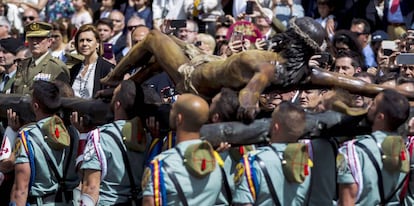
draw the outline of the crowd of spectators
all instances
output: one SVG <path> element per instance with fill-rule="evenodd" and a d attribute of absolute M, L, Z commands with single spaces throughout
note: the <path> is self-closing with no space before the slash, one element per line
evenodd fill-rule
<path fill-rule="evenodd" d="M 38 79 L 56 79 L 69 83 L 73 90 L 74 96 L 89 99 L 96 97 L 100 90 L 107 89 L 99 80 L 104 77 L 153 30 L 159 30 L 197 48 L 206 55 L 217 55 L 224 59 L 247 50 L 271 50 L 276 42 L 271 41 L 276 34 L 284 32 L 295 17 L 311 17 L 325 29 L 328 42 L 324 51 L 312 56 L 307 64 L 311 67 L 354 77 L 366 82 L 409 92 L 414 92 L 414 4 L 407 0 L 374 0 L 360 1 L 338 0 L 123 0 L 0 0 L 0 93 L 29 93 L 29 83 L 14 77 L 18 68 L 36 68 L 49 54 L 54 58 L 47 63 L 64 68 L 59 70 L 62 74 L 55 75 L 52 70 L 49 76 L 33 76 Z M 309 113 L 323 112 L 329 110 L 332 97 L 330 91 L 323 89 L 311 89 L 280 93 L 272 91 L 260 95 L 261 111 L 258 116 L 270 117 L 267 110 L 273 110 L 284 100 L 297 103 Z M 173 103 L 176 97 L 175 86 L 167 74 L 163 72 L 148 79 L 145 83 L 159 94 L 163 103 Z M 364 96 L 352 94 L 338 89 L 335 95 L 350 106 L 366 109 L 370 108 L 374 99 Z M 127 79 L 142 68 L 130 68 L 123 79 Z M 413 133 L 414 121 L 410 120 L 411 128 L 409 132 Z M 44 35 L 43 31 L 51 31 Z M 335 175 L 331 170 L 330 176 Z"/>
<path fill-rule="evenodd" d="M 414 6 L 406 1 L 394 1 L 390 0 L 376 1 L 368 1 L 298 0 L 207 0 L 197 1 L 187 0 L 183 1 L 175 0 L 130 0 L 126 1 L 104 0 L 100 1 L 76 0 L 72 1 L 66 0 L 55 1 L 37 0 L 11 0 L 0 2 L 0 14 L 5 17 L 0 17 L 0 39 L 12 37 L 21 40 L 22 44 L 25 40 L 24 26 L 32 22 L 46 22 L 53 23 L 53 43 L 50 47 L 53 56 L 67 63 L 69 67 L 73 66 L 71 53 L 76 55 L 76 44 L 73 40 L 76 32 L 82 25 L 91 24 L 96 27 L 99 34 L 98 42 L 104 44 L 110 44 L 113 54 L 105 59 L 116 65 L 127 53 L 136 41 L 131 41 L 131 33 L 138 27 L 142 30 L 159 29 L 167 33 L 172 33 L 182 40 L 195 45 L 207 53 L 227 57 L 234 53 L 249 49 L 271 49 L 270 41 L 273 35 L 281 32 L 288 26 L 290 18 L 307 16 L 312 17 L 324 27 L 331 41 L 327 51 L 330 62 L 323 62 L 324 68 L 336 71 L 340 69 L 335 59 L 342 51 L 346 50 L 351 54 L 356 73 L 360 71 L 369 71 L 378 77 L 389 71 L 389 66 L 394 68 L 395 58 L 400 52 L 408 52 L 412 47 L 412 35 L 409 31 L 414 28 Z M 384 55 L 384 50 L 381 46 L 381 41 L 394 41 L 396 46 L 392 49 L 393 53 Z M 401 75 L 412 77 L 412 70 L 409 66 L 401 69 Z M 144 31 L 142 38 L 148 32 Z"/>

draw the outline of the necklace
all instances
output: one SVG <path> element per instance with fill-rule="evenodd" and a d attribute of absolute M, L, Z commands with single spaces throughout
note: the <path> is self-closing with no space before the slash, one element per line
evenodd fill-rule
<path fill-rule="evenodd" d="M 89 90 L 88 90 L 87 86 L 90 76 L 92 72 L 92 71 L 96 65 L 97 64 L 93 63 L 86 67 L 84 66 L 86 65 L 82 64 L 82 69 L 87 68 L 87 70 L 88 70 L 86 75 L 86 79 L 83 81 L 81 73 L 80 74 L 79 94 L 81 98 L 89 98 L 90 96 Z M 83 82 L 83 86 L 82 88 L 82 84 Z"/>

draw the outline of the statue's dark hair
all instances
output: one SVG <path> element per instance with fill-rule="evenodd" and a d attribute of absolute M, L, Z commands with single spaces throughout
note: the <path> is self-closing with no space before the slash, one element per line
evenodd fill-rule
<path fill-rule="evenodd" d="M 272 50 L 278 53 L 288 61 L 284 65 L 287 74 L 286 75 L 287 79 L 283 80 L 282 86 L 287 86 L 288 84 L 297 83 L 304 81 L 304 77 L 307 77 L 310 72 L 310 68 L 307 66 L 310 57 L 314 55 L 321 50 L 322 47 L 327 46 L 328 38 L 325 30 L 316 22 L 310 18 L 299 18 L 291 22 L 291 24 L 294 22 L 297 28 L 289 28 L 286 32 L 277 34 L 272 39 Z"/>

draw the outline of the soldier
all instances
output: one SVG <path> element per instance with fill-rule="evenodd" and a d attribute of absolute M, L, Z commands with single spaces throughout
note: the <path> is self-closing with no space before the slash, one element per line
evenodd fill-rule
<path fill-rule="evenodd" d="M 222 178 L 217 158 L 219 156 L 213 150 L 210 144 L 200 140 L 200 128 L 208 119 L 208 105 L 204 100 L 197 96 L 190 94 L 182 94 L 172 106 L 170 114 L 170 127 L 176 130 L 177 138 L 175 147 L 163 152 L 154 159 L 146 169 L 144 173 L 142 185 L 144 190 L 143 195 L 143 205 L 208 205 L 214 205 L 222 187 L 221 182 Z"/>
<path fill-rule="evenodd" d="M 309 168 L 309 158 L 306 144 L 297 143 L 298 139 L 303 132 L 305 127 L 305 113 L 302 109 L 290 102 L 282 102 L 275 110 L 272 115 L 272 122 L 269 130 L 271 134 L 271 145 L 259 148 L 242 157 L 241 163 L 237 165 L 234 179 L 236 187 L 233 202 L 237 205 L 304 205 L 310 185 Z M 302 157 L 298 159 L 289 159 L 293 156 Z M 294 168 L 296 164 L 299 168 Z"/>
<path fill-rule="evenodd" d="M 66 200 L 61 183 L 65 181 L 62 177 L 63 171 L 65 147 L 69 146 L 70 137 L 61 119 L 55 115 L 61 105 L 61 101 L 58 88 L 55 84 L 48 82 L 39 80 L 33 82 L 32 106 L 37 122 L 25 126 L 20 129 L 18 138 L 14 147 L 15 163 L 15 180 L 11 194 L 11 200 L 10 205 L 25 205 L 28 203 L 31 205 L 71 205 L 63 203 L 71 200 Z"/>
<path fill-rule="evenodd" d="M 44 80 L 51 81 L 57 79 L 69 84 L 69 71 L 64 63 L 52 57 L 49 51 L 52 41 L 50 37 L 50 33 L 52 29 L 52 25 L 42 22 L 35 22 L 25 26 L 26 36 L 32 56 L 33 57 L 22 61 L 19 65 L 15 79 L 15 83 L 13 89 L 14 93 L 25 94 L 30 94 L 32 84 L 34 80 Z"/>
<path fill-rule="evenodd" d="M 400 193 L 406 174 L 409 170 L 409 156 L 405 148 L 402 137 L 396 135 L 397 128 L 407 120 L 409 113 L 409 104 L 406 98 L 393 90 L 385 90 L 376 96 L 368 111 L 368 119 L 372 124 L 371 128 L 373 132 L 369 135 L 361 136 L 357 137 L 356 140 L 345 142 L 343 147 L 339 148 L 339 153 L 337 157 L 337 166 L 338 176 L 337 181 L 339 185 L 339 204 L 342 205 L 399 205 L 401 200 Z"/>
<path fill-rule="evenodd" d="M 89 132 L 87 142 L 83 156 L 83 162 L 81 166 L 84 175 L 82 189 L 81 202 L 81 206 L 108 205 L 139 205 L 138 199 L 138 195 L 141 190 L 140 183 L 144 165 L 145 134 L 135 111 L 136 107 L 142 109 L 142 105 L 136 105 L 143 100 L 142 91 L 139 91 L 134 82 L 129 80 L 124 80 L 114 91 L 114 95 L 111 102 L 111 109 L 113 110 L 115 122 L 101 126 L 96 129 Z M 138 142 L 130 142 L 131 139 L 135 140 L 138 136 Z"/>

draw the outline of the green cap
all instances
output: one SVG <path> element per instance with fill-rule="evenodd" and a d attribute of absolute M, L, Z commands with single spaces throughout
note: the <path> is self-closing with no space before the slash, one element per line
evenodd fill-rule
<path fill-rule="evenodd" d="M 189 173 L 198 178 L 202 178 L 211 173 L 215 169 L 216 165 L 216 160 L 213 153 L 213 148 L 208 142 L 204 141 L 203 142 L 189 146 L 186 150 L 184 156 L 184 164 L 189 172 Z"/>
<path fill-rule="evenodd" d="M 52 29 L 52 25 L 49 24 L 44 22 L 34 22 L 25 26 L 26 36 L 27 37 L 45 37 L 49 36 L 50 32 Z"/>

